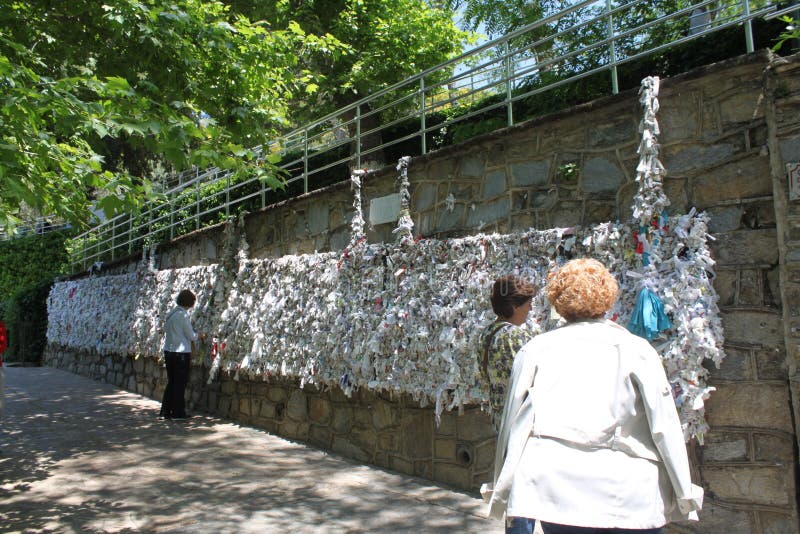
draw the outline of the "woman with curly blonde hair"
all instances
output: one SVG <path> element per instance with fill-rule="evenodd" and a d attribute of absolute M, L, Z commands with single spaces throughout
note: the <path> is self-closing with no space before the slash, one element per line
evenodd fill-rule
<path fill-rule="evenodd" d="M 567 322 L 565 326 L 534 338 L 519 351 L 515 360 L 498 439 L 493 492 L 490 496 L 490 516 L 535 517 L 540 520 L 545 534 L 659 533 L 663 524 L 676 519 L 695 519 L 702 504 L 702 489 L 692 484 L 682 429 L 661 360 L 649 343 L 603 317 L 616 301 L 618 286 L 612 274 L 596 259 L 574 259 L 551 273 L 545 293 L 550 303 Z"/>

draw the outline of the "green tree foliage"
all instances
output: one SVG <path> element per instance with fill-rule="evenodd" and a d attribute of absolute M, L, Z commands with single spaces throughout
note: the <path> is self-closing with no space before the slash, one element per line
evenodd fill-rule
<path fill-rule="evenodd" d="M 7 326 L 9 342 L 8 350 L 4 355 L 3 360 L 10 362 L 21 362 L 39 364 L 46 344 L 47 320 L 47 300 L 53 281 L 44 281 L 19 289 L 5 302 L 2 317 Z"/>
<path fill-rule="evenodd" d="M 43 213 L 55 213 L 77 225 L 86 224 L 93 195 L 99 198 L 99 206 L 109 215 L 130 209 L 154 194 L 146 176 L 150 164 L 161 162 L 171 169 L 213 165 L 259 174 L 272 185 L 280 185 L 271 170 L 250 148 L 270 138 L 280 126 L 286 126 L 290 100 L 299 92 L 313 94 L 315 75 L 298 59 L 308 54 L 334 57 L 343 49 L 333 37 L 307 34 L 296 24 L 277 30 L 265 22 L 253 22 L 216 0 L 119 0 L 109 5 L 91 0 L 53 1 L 49 0 L 7 1 L 0 14 L 0 227 L 9 228 L 17 224 L 21 202 Z"/>
<path fill-rule="evenodd" d="M 453 12 L 448 8 L 434 6 L 424 0 L 227 0 L 233 9 L 255 20 L 268 20 L 274 27 L 291 29 L 295 20 L 302 32 L 321 37 L 329 35 L 347 46 L 345 53 L 336 56 L 314 53 L 304 56 L 301 60 L 305 67 L 322 75 L 314 98 L 296 100 L 294 107 L 296 121 L 302 122 L 319 116 L 445 61 L 461 52 L 464 44 L 473 40 L 472 34 L 458 29 L 453 21 Z"/>
<path fill-rule="evenodd" d="M 0 241 L 0 301 L 5 300 L 20 288 L 51 281 L 57 276 L 65 272 L 67 265 L 67 256 L 65 248 L 65 242 L 69 237 L 69 233 L 57 232 L 49 232 L 42 235 L 30 235 L 10 240 Z"/>
<path fill-rule="evenodd" d="M 5 360 L 35 363 L 39 361 L 45 344 L 47 319 L 46 300 L 54 278 L 65 271 L 67 260 L 65 242 L 70 234 L 59 232 L 49 232 L 42 235 L 31 235 L 12 240 L 0 241 L 0 319 L 5 322 L 9 332 L 9 352 L 3 356 Z"/>

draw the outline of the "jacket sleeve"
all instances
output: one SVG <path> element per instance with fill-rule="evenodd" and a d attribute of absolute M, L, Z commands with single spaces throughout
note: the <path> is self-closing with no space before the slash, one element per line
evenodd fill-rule
<path fill-rule="evenodd" d="M 485 500 L 489 502 L 488 517 L 501 518 L 506 509 L 513 473 L 531 428 L 530 410 L 524 410 L 528 393 L 536 373 L 536 364 L 532 356 L 533 346 L 529 344 L 515 356 L 496 448 L 493 483 L 482 487 L 481 492 Z"/>
<path fill-rule="evenodd" d="M 188 312 L 184 313 L 186 314 L 181 314 L 181 327 L 183 334 L 186 338 L 192 342 L 197 340 L 199 336 L 193 329 L 189 319 Z"/>
<path fill-rule="evenodd" d="M 632 374 L 638 390 L 643 400 L 652 438 L 660 455 L 670 479 L 677 501 L 681 513 L 691 519 L 697 519 L 695 512 L 702 507 L 703 497 L 703 489 L 699 486 L 692 484 L 687 453 L 680 421 L 672 395 L 670 386 L 658 354 L 648 345 L 642 345 L 643 353 L 637 370 Z"/>

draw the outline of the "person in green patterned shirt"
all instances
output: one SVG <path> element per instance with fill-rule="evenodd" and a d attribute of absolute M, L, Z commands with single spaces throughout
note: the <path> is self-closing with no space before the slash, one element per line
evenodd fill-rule
<path fill-rule="evenodd" d="M 527 317 L 531 309 L 532 298 L 537 294 L 538 288 L 515 275 L 506 275 L 499 278 L 493 283 L 490 300 L 497 319 L 485 327 L 481 333 L 478 343 L 478 360 L 481 376 L 489 393 L 489 413 L 496 432 L 498 432 L 502 417 L 506 394 L 507 386 L 517 351 L 535 335 L 525 325 Z M 523 517 L 506 517 L 506 534 L 533 534 L 536 520 Z"/>
<path fill-rule="evenodd" d="M 538 288 L 515 275 L 500 276 L 493 284 L 490 299 L 497 319 L 485 327 L 480 335 L 478 345 L 479 349 L 478 356 L 480 373 L 489 393 L 490 416 L 497 432 L 502 415 L 508 381 L 517 351 L 535 335 L 524 325 L 531 308 L 532 298 L 537 295 Z"/>

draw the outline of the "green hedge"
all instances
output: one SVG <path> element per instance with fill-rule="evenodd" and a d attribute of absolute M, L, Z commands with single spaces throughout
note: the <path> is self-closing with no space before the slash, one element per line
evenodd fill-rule
<path fill-rule="evenodd" d="M 41 360 L 46 343 L 47 320 L 47 300 L 53 281 L 47 281 L 22 288 L 13 294 L 11 298 L 6 300 L 3 307 L 3 318 L 8 330 L 9 347 L 4 355 L 4 361 L 39 365 Z"/>
<path fill-rule="evenodd" d="M 4 355 L 4 361 L 14 362 L 39 363 L 46 341 L 47 314 L 46 301 L 54 279 L 68 269 L 65 241 L 71 236 L 69 232 L 51 232 L 40 235 L 32 235 L 0 242 L 0 306 L 0 317 L 6 324 L 9 334 L 9 347 Z"/>

